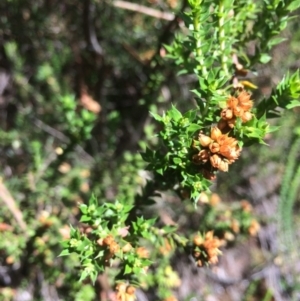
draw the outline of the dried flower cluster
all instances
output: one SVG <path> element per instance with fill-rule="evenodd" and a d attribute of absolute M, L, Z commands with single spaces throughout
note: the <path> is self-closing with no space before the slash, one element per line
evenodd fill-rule
<path fill-rule="evenodd" d="M 229 133 L 235 125 L 237 118 L 240 118 L 242 122 L 246 122 L 252 119 L 252 115 L 250 111 L 253 105 L 252 101 L 250 98 L 250 94 L 244 90 L 241 90 L 237 96 L 230 95 L 226 103 L 228 106 L 221 111 L 221 118 L 216 127 L 212 127 L 211 130 L 210 136 L 204 135 L 201 131 L 198 137 L 198 142 L 201 147 L 200 151 L 191 158 L 195 164 L 203 166 L 202 167 L 201 171 L 206 179 L 213 180 L 215 177 L 215 171 L 219 170 L 222 171 L 227 172 L 230 164 L 237 160 L 241 152 L 241 148 L 238 144 L 238 142 L 235 138 L 230 136 Z"/>
<path fill-rule="evenodd" d="M 199 153 L 193 156 L 193 162 L 196 164 L 202 164 L 204 168 L 203 173 L 206 178 L 213 179 L 214 177 L 212 171 L 217 170 L 228 171 L 228 166 L 236 160 L 237 160 L 240 154 L 241 149 L 238 145 L 238 141 L 234 138 L 230 137 L 226 134 L 222 134 L 221 130 L 217 127 L 212 127 L 210 137 L 200 133 L 198 138 L 202 148 Z"/>
<path fill-rule="evenodd" d="M 205 264 L 214 264 L 218 262 L 218 255 L 222 253 L 219 249 L 222 243 L 219 239 L 213 236 L 213 231 L 210 231 L 205 234 L 205 236 L 197 235 L 193 238 L 194 250 L 193 255 L 196 260 L 197 266 L 201 267 Z"/>
<path fill-rule="evenodd" d="M 136 250 L 136 255 L 137 253 L 138 257 L 143 258 L 149 258 L 149 251 L 144 247 L 138 247 Z"/>
<path fill-rule="evenodd" d="M 170 254 L 173 249 L 173 248 L 168 239 L 166 238 L 164 238 L 163 243 L 163 245 L 159 247 L 159 252 L 164 256 L 166 256 Z"/>
<path fill-rule="evenodd" d="M 128 285 L 124 283 L 118 283 L 116 287 L 117 294 L 116 295 L 116 300 L 119 301 L 133 301 L 136 299 L 135 295 L 135 291 L 136 289 L 132 286 Z"/>
<path fill-rule="evenodd" d="M 103 239 L 99 239 L 97 242 L 98 245 L 107 249 L 107 251 L 105 255 L 105 261 L 108 265 L 110 259 L 114 257 L 116 253 L 120 250 L 120 245 L 115 241 L 113 236 L 112 235 L 108 235 Z"/>
<path fill-rule="evenodd" d="M 248 229 L 248 233 L 252 236 L 256 236 L 260 229 L 260 225 L 256 219 L 252 219 L 250 225 Z"/>
<path fill-rule="evenodd" d="M 122 247 L 117 243 L 112 235 L 109 235 L 104 238 L 97 241 L 97 244 L 102 247 L 106 248 L 107 254 L 106 252 L 105 261 L 107 262 L 117 254 L 121 249 L 123 253 L 127 253 L 133 251 L 134 251 L 139 258 L 149 258 L 149 251 L 144 247 L 137 247 L 135 250 L 130 243 L 127 243 Z"/>
<path fill-rule="evenodd" d="M 252 115 L 250 111 L 253 105 L 253 103 L 250 98 L 251 96 L 249 93 L 244 90 L 242 90 L 237 97 L 233 96 L 230 96 L 227 101 L 227 107 L 222 110 L 221 113 L 221 119 L 219 122 L 218 126 L 222 131 L 223 132 L 229 130 L 233 128 L 236 122 L 237 116 L 241 119 L 243 123 L 251 120 L 252 119 Z"/>

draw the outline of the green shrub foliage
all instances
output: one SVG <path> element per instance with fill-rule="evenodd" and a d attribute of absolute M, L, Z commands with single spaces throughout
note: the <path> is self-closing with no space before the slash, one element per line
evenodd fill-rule
<path fill-rule="evenodd" d="M 293 14 L 300 5 L 299 0 L 218 0 L 163 1 L 153 11 L 144 6 L 156 1 L 140 1 L 139 5 L 123 1 L 83 1 L 77 5 L 72 1 L 25 1 L 11 0 L 1 4 L 1 49 L 0 60 L 4 75 L 13 78 L 2 97 L 7 102 L 0 132 L 3 168 L 0 196 L 5 205 L 0 210 L 0 260 L 9 272 L 1 285 L 5 287 L 27 287 L 36 282 L 31 300 L 45 299 L 45 285 L 65 300 L 93 300 L 108 290 L 101 288 L 104 277 L 115 291 L 116 301 L 134 301 L 136 288 L 155 292 L 155 299 L 171 301 L 181 281 L 171 262 L 179 256 L 190 257 L 198 268 L 216 264 L 223 248 L 242 236 L 256 236 L 260 226 L 248 201 L 223 203 L 219 195 L 211 192 L 210 188 L 220 173 L 229 173 L 248 146 L 263 144 L 266 135 L 278 129 L 270 118 L 281 118 L 284 110 L 295 110 L 300 104 L 300 70 L 287 72 L 268 96 L 261 96 L 255 71 L 271 62 L 273 48 L 285 40 L 281 34 L 293 19 Z M 289 218 L 299 190 L 299 169 L 295 165 L 299 143 L 297 132 L 289 156 L 281 192 L 278 220 L 282 237 L 290 242 L 294 236 Z M 7 289 L 1 300 L 13 300 L 15 291 Z M 189 216 L 197 217 L 197 222 L 190 223 Z M 16 270 L 21 277 L 11 277 Z M 169 12 L 162 16 L 161 10 Z"/>

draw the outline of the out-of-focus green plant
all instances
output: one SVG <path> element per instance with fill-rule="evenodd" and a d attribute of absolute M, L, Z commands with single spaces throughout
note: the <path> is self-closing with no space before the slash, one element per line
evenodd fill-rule
<path fill-rule="evenodd" d="M 267 118 L 278 115 L 278 109 L 288 109 L 299 105 L 299 71 L 285 77 L 274 89 L 270 96 L 261 101 L 253 99 L 251 91 L 257 88 L 247 76 L 257 62 L 264 64 L 270 60 L 270 49 L 282 41 L 277 35 L 286 27 L 290 12 L 294 11 L 300 4 L 296 1 L 258 1 L 260 2 L 224 0 L 219 1 L 189 0 L 189 8 L 181 14 L 186 28 L 177 34 L 172 46 L 165 46 L 168 58 L 172 59 L 178 67 L 179 74 L 188 74 L 195 78 L 195 83 L 191 90 L 194 96 L 195 108 L 186 112 L 182 112 L 174 106 L 163 114 L 151 113 L 160 126 L 157 134 L 158 140 L 157 145 L 148 148 L 141 154 L 144 161 L 148 163 L 147 169 L 152 172 L 151 178 L 145 183 L 140 192 L 130 198 L 119 199 L 112 203 L 98 204 L 95 198 L 91 199 L 89 205 L 80 205 L 82 215 L 81 222 L 85 224 L 83 231 L 72 229 L 70 239 L 64 243 L 65 250 L 60 255 L 67 255 L 73 252 L 78 253 L 82 268 L 81 279 L 88 277 L 95 281 L 98 273 L 109 267 L 116 271 L 115 279 L 119 282 L 117 289 L 117 300 L 133 300 L 134 290 L 133 285 L 147 288 L 156 285 L 158 297 L 166 300 L 171 294 L 170 288 L 178 286 L 178 277 L 170 269 L 170 254 L 176 250 L 182 250 L 193 256 L 198 266 L 217 263 L 220 247 L 240 232 L 255 235 L 259 228 L 259 223 L 252 217 L 251 207 L 244 202 L 224 216 L 210 203 L 203 206 L 203 218 L 199 223 L 198 233 L 183 234 L 175 227 L 163 227 L 156 218 L 146 218 L 148 205 L 152 204 L 158 192 L 169 190 L 177 194 L 182 200 L 191 199 L 195 205 L 201 204 L 201 195 L 206 195 L 218 172 L 227 172 L 242 153 L 242 147 L 259 143 L 263 144 L 264 135 L 277 129 L 267 123 Z M 255 44 L 255 53 L 251 55 L 247 53 L 247 45 L 250 41 Z M 169 275 L 171 279 L 169 285 L 163 285 Z M 258 18 L 264 22 L 253 22 Z M 161 258 L 161 253 L 167 256 Z"/>

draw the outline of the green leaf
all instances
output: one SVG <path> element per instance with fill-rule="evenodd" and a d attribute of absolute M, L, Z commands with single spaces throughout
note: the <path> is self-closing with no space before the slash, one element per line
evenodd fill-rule
<path fill-rule="evenodd" d="M 272 57 L 265 53 L 262 53 L 260 56 L 260 62 L 263 64 L 265 64 L 269 62 L 272 58 Z"/>
<path fill-rule="evenodd" d="M 85 214 L 87 213 L 87 205 L 85 204 L 81 204 L 80 207 L 79 207 L 82 213 Z"/>
<path fill-rule="evenodd" d="M 178 121 L 182 118 L 182 114 L 181 113 L 176 107 L 172 105 L 172 107 L 168 112 L 168 116 L 172 118 L 173 120 Z"/>
<path fill-rule="evenodd" d="M 175 157 L 174 159 L 173 157 L 173 162 L 178 165 L 178 164 L 182 163 L 182 162 L 181 158 Z"/>
<path fill-rule="evenodd" d="M 132 268 L 128 265 L 126 265 L 124 271 L 124 275 L 129 274 L 132 272 Z"/>
<path fill-rule="evenodd" d="M 145 152 L 142 152 L 141 155 L 144 161 L 149 162 L 153 161 L 152 160 L 155 156 L 155 151 L 152 151 L 150 148 L 146 147 Z"/>
<path fill-rule="evenodd" d="M 299 8 L 300 6 L 300 1 L 296 0 L 292 1 L 288 6 L 287 9 L 291 12 Z"/>
<path fill-rule="evenodd" d="M 150 113 L 154 119 L 158 121 L 162 121 L 162 117 L 160 115 L 153 112 L 150 112 Z"/>
<path fill-rule="evenodd" d="M 197 115 L 197 110 L 191 110 L 187 111 L 187 112 L 183 114 L 183 117 L 188 118 L 190 122 L 194 121 Z"/>
<path fill-rule="evenodd" d="M 91 220 L 91 217 L 86 215 L 83 215 L 80 220 L 80 222 L 87 222 Z"/>
<path fill-rule="evenodd" d="M 187 130 L 189 133 L 193 133 L 200 130 L 202 127 L 200 125 L 196 124 L 190 124 L 187 129 Z"/>
<path fill-rule="evenodd" d="M 286 38 L 278 37 L 272 39 L 268 42 L 268 46 L 270 50 L 273 46 L 274 46 L 279 44 L 286 40 Z"/>
<path fill-rule="evenodd" d="M 58 256 L 60 257 L 65 256 L 66 256 L 71 254 L 68 249 L 63 250 Z"/>
<path fill-rule="evenodd" d="M 79 281 L 80 282 L 81 282 L 86 279 L 89 275 L 86 271 L 83 271 L 81 274 Z"/>
<path fill-rule="evenodd" d="M 94 285 L 97 279 L 98 273 L 95 271 L 91 273 L 90 276 L 92 282 Z"/>
<path fill-rule="evenodd" d="M 292 108 L 300 106 L 300 101 L 296 100 L 292 100 L 286 107 L 288 109 L 292 109 Z"/>

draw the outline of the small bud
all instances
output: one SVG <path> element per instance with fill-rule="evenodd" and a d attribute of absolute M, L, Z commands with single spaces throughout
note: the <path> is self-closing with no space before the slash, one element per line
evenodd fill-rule
<path fill-rule="evenodd" d="M 251 204 L 246 200 L 242 200 L 241 202 L 241 206 L 244 212 L 252 212 L 253 209 Z"/>
<path fill-rule="evenodd" d="M 212 166 L 215 168 L 219 169 L 220 165 L 222 161 L 221 157 L 220 157 L 216 154 L 214 154 L 214 155 L 210 157 L 210 161 Z"/>
<path fill-rule="evenodd" d="M 126 291 L 126 287 L 127 287 L 125 283 L 118 283 L 116 286 L 116 290 L 119 292 L 125 292 Z"/>
<path fill-rule="evenodd" d="M 220 149 L 220 147 L 218 143 L 216 142 L 214 142 L 210 144 L 209 147 L 210 151 L 213 153 L 218 153 Z"/>
<path fill-rule="evenodd" d="M 211 132 L 211 137 L 214 141 L 218 141 L 217 140 L 222 134 L 221 130 L 220 129 L 216 127 L 212 127 Z"/>
<path fill-rule="evenodd" d="M 241 116 L 241 118 L 243 122 L 247 122 L 251 120 L 252 119 L 252 115 L 248 110 L 247 112 L 243 112 L 245 113 Z"/>
<path fill-rule="evenodd" d="M 194 245 L 199 246 L 203 243 L 203 239 L 200 235 L 196 235 L 193 239 L 193 241 Z"/>
<path fill-rule="evenodd" d="M 233 232 L 238 233 L 240 232 L 240 224 L 238 220 L 234 219 L 233 219 L 231 223 L 231 226 L 230 226 Z"/>
<path fill-rule="evenodd" d="M 228 171 L 228 167 L 229 165 L 227 164 L 229 163 L 223 160 L 220 162 L 219 169 L 220 171 L 227 172 Z"/>
<path fill-rule="evenodd" d="M 110 245 L 109 248 L 110 253 L 113 254 L 117 253 L 119 251 L 120 247 L 114 240 Z"/>
<path fill-rule="evenodd" d="M 214 256 L 210 258 L 208 262 L 211 264 L 215 264 L 218 263 L 218 257 L 216 256 Z"/>
<path fill-rule="evenodd" d="M 207 161 L 209 158 L 209 152 L 206 150 L 201 150 L 198 155 L 201 160 L 203 163 L 207 162 Z"/>
<path fill-rule="evenodd" d="M 203 262 L 200 260 L 199 259 L 196 263 L 198 267 L 202 267 L 203 266 Z"/>
<path fill-rule="evenodd" d="M 225 231 L 224 238 L 228 241 L 234 241 L 235 237 L 233 233 L 232 235 L 232 233 L 227 231 L 226 233 Z"/>
<path fill-rule="evenodd" d="M 129 243 L 128 243 L 124 246 L 123 246 L 122 250 L 124 253 L 128 253 L 132 248 L 131 244 Z"/>
<path fill-rule="evenodd" d="M 130 295 L 134 295 L 136 290 L 133 286 L 128 286 L 126 290 L 126 293 Z"/>
<path fill-rule="evenodd" d="M 251 222 L 250 226 L 248 230 L 248 231 L 251 236 L 256 236 L 257 234 L 260 229 L 260 224 L 256 221 L 258 220 L 253 219 Z"/>
<path fill-rule="evenodd" d="M 212 142 L 210 137 L 209 137 L 205 135 L 200 133 L 199 136 L 199 141 L 201 145 L 201 146 L 206 147 Z"/>
<path fill-rule="evenodd" d="M 199 197 L 198 199 L 198 203 L 206 204 L 209 203 L 209 199 L 207 194 L 203 192 L 202 192 Z"/>
<path fill-rule="evenodd" d="M 110 246 L 113 241 L 114 243 L 114 237 L 113 239 L 112 235 L 109 235 L 103 239 L 103 245 L 109 246 L 109 244 Z"/>
<path fill-rule="evenodd" d="M 101 239 L 99 239 L 96 241 L 99 246 L 104 246 L 103 239 L 99 238 Z"/>
<path fill-rule="evenodd" d="M 137 255 L 141 258 L 147 258 L 149 257 L 149 253 L 147 249 L 144 247 L 140 247 L 136 249 L 136 251 Z"/>
<path fill-rule="evenodd" d="M 214 192 L 211 196 L 210 200 L 209 202 L 211 206 L 215 206 L 221 202 L 221 199 L 219 195 L 215 193 Z"/>
<path fill-rule="evenodd" d="M 224 120 L 229 120 L 233 117 L 233 113 L 231 109 L 227 108 L 226 108 L 222 110 L 221 113 L 221 118 Z"/>

